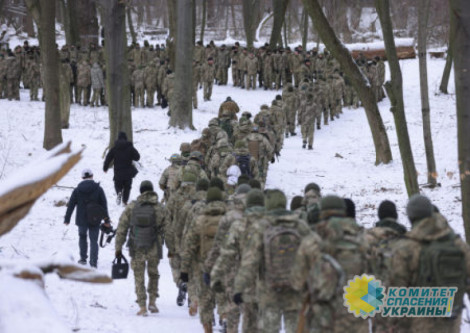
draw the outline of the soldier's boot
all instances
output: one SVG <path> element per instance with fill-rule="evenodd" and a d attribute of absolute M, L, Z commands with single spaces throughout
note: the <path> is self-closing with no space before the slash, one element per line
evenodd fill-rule
<path fill-rule="evenodd" d="M 307 144 L 307 142 L 305 141 L 303 141 L 302 148 L 305 149 Z M 309 145 L 309 147 L 310 147 L 310 146 Z"/>
<path fill-rule="evenodd" d="M 196 301 L 192 301 L 189 307 L 189 315 L 192 316 L 196 316 L 198 311 L 198 302 Z"/>
<path fill-rule="evenodd" d="M 317 123 L 317 130 L 320 130 L 321 128 L 321 127 L 320 123 Z"/>
<path fill-rule="evenodd" d="M 212 324 L 210 323 L 206 323 L 203 325 L 204 331 L 204 333 L 213 333 Z"/>
<path fill-rule="evenodd" d="M 227 320 L 225 317 L 222 321 L 221 328 L 220 332 L 225 333 L 227 333 L 228 325 Z"/>
<path fill-rule="evenodd" d="M 148 315 L 146 306 L 141 306 L 139 311 L 137 312 L 137 316 L 146 316 Z"/>
<path fill-rule="evenodd" d="M 148 310 L 152 313 L 159 313 L 159 310 L 156 304 L 156 301 L 152 301 L 154 302 L 149 302 Z"/>
<path fill-rule="evenodd" d="M 287 138 L 289 137 L 289 133 L 287 131 L 285 134 L 286 139 Z"/>
<path fill-rule="evenodd" d="M 179 290 L 177 298 L 177 305 L 179 306 L 183 306 L 185 302 L 186 298 L 187 288 L 187 284 L 183 282 L 181 282 L 178 287 L 179 287 Z"/>
<path fill-rule="evenodd" d="M 118 206 L 121 204 L 122 196 L 122 192 L 120 192 L 117 194 L 116 203 Z"/>
<path fill-rule="evenodd" d="M 291 132 L 290 134 L 291 136 L 295 136 L 298 134 L 295 132 Z"/>
<path fill-rule="evenodd" d="M 313 146 L 311 145 L 309 145 L 308 148 L 308 150 L 313 150 Z"/>

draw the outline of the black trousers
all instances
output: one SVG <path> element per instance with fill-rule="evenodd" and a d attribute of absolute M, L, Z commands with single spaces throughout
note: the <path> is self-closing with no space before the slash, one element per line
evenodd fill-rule
<path fill-rule="evenodd" d="M 132 179 L 128 179 L 126 180 L 114 180 L 114 182 L 116 194 L 122 192 L 122 202 L 126 204 L 128 203 L 128 201 L 132 184 Z"/>

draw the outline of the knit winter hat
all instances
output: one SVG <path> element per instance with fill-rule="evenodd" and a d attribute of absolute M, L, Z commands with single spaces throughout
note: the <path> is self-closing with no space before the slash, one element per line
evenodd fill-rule
<path fill-rule="evenodd" d="M 118 138 L 120 140 L 127 140 L 127 136 L 126 133 L 121 131 L 120 133 L 119 131 Z"/>
<path fill-rule="evenodd" d="M 302 206 L 303 197 L 301 196 L 294 196 L 292 200 L 291 199 L 290 210 L 293 211 L 297 209 L 302 207 L 303 205 Z"/>
<path fill-rule="evenodd" d="M 256 179 L 250 179 L 248 182 L 248 183 L 251 187 L 253 189 L 261 189 L 261 183 Z"/>
<path fill-rule="evenodd" d="M 406 209 L 409 220 L 413 223 L 425 218 L 432 216 L 433 212 L 433 207 L 431 201 L 426 197 L 422 195 L 416 194 L 410 198 Z"/>
<path fill-rule="evenodd" d="M 378 216 L 380 220 L 387 218 L 390 218 L 397 219 L 398 215 L 397 214 L 396 206 L 393 202 L 388 200 L 385 200 L 380 203 L 378 210 Z"/>
<path fill-rule="evenodd" d="M 237 185 L 238 183 L 238 185 L 245 184 L 249 184 L 250 180 L 249 176 L 245 175 L 242 175 L 238 177 Z M 250 185 L 253 189 L 253 185 L 252 187 L 250 183 Z"/>
<path fill-rule="evenodd" d="M 351 199 L 347 198 L 343 199 L 345 203 L 346 207 L 346 216 L 351 218 L 355 218 L 356 216 L 356 208 L 354 203 Z"/>
<path fill-rule="evenodd" d="M 346 214 L 346 204 L 343 199 L 337 196 L 333 195 L 330 195 L 323 198 L 322 199 L 320 203 L 321 209 L 322 211 L 331 210 L 337 210 L 342 211 Z"/>
<path fill-rule="evenodd" d="M 249 192 L 250 192 L 251 188 L 251 186 L 247 184 L 242 184 L 237 187 L 235 192 L 237 193 L 235 194 L 245 194 Z"/>
<path fill-rule="evenodd" d="M 141 194 L 147 191 L 152 191 L 154 190 L 152 182 L 148 180 L 145 180 L 141 182 L 140 187 L 140 192 Z"/>
<path fill-rule="evenodd" d="M 196 183 L 197 179 L 197 177 L 194 173 L 190 172 L 186 172 L 183 176 L 183 180 L 181 180 L 185 183 Z"/>
<path fill-rule="evenodd" d="M 267 191 L 266 196 L 266 209 L 269 211 L 277 209 L 285 209 L 287 204 L 287 200 L 285 195 L 282 191 L 275 189 L 276 190 L 271 190 Z"/>
<path fill-rule="evenodd" d="M 262 191 L 258 189 L 253 189 L 248 192 L 246 199 L 246 207 L 249 208 L 255 206 L 260 206 L 264 207 L 265 205 L 265 200 L 264 195 Z"/>
<path fill-rule="evenodd" d="M 92 173 L 91 169 L 87 168 L 82 170 L 82 179 L 86 179 L 94 177 L 93 176 L 93 171 Z"/>
<path fill-rule="evenodd" d="M 321 190 L 318 184 L 317 184 L 313 182 L 308 184 L 307 184 L 304 190 L 304 193 L 307 193 L 308 191 L 313 190 L 317 192 L 318 194 L 319 192 L 320 194 Z"/>
<path fill-rule="evenodd" d="M 216 177 L 215 177 L 210 180 L 209 187 L 217 187 L 222 191 L 226 190 L 224 188 L 224 183 L 220 178 Z"/>
<path fill-rule="evenodd" d="M 206 198 L 206 202 L 208 203 L 216 201 L 222 201 L 223 196 L 222 195 L 222 191 L 217 187 L 210 187 L 207 192 Z"/>
<path fill-rule="evenodd" d="M 207 191 L 209 187 L 209 183 L 207 179 L 201 178 L 201 179 L 197 181 L 196 186 L 196 191 Z"/>

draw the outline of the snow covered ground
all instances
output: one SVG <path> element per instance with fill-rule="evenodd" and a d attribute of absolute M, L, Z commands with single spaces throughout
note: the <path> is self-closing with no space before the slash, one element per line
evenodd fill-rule
<path fill-rule="evenodd" d="M 289 197 L 300 194 L 307 182 L 316 181 L 322 188 L 323 194 L 335 193 L 353 199 L 356 204 L 358 222 L 370 228 L 376 220 L 376 210 L 381 200 L 390 199 L 397 203 L 401 221 L 409 226 L 404 214 L 407 198 L 393 120 L 387 99 L 380 106 L 393 151 L 394 161 L 388 165 L 374 166 L 375 153 L 364 110 L 344 110 L 342 117 L 316 132 L 313 151 L 302 150 L 300 135 L 286 139 L 280 160 L 271 166 L 266 187 L 283 189 Z M 27 258 L 37 260 L 45 259 L 58 254 L 78 258 L 78 231 L 73 224 L 67 227 L 63 225 L 64 207 L 56 207 L 55 203 L 68 199 L 74 186 L 80 182 L 80 171 L 86 167 L 91 168 L 107 194 L 111 217 L 115 226 L 124 208 L 116 206 L 111 172 L 105 175 L 102 170 L 103 155 L 109 139 L 108 112 L 104 107 L 92 108 L 73 105 L 71 110 L 70 129 L 63 131 L 64 141 L 71 140 L 76 148 L 85 147 L 82 161 L 57 185 L 64 186 L 53 188 L 40 198 L 28 216 L 11 232 L 0 239 L 0 260 L 21 259 Z M 53 274 L 46 277 L 46 290 L 56 310 L 70 329 L 86 332 L 202 332 L 199 320 L 188 316 L 186 307 L 179 308 L 175 303 L 176 289 L 172 281 L 168 259 L 160 262 L 160 297 L 157 303 L 161 313 L 144 318 L 134 316 L 138 309 L 135 300 L 133 277 L 103 286 L 61 280 Z M 202 89 L 198 92 L 200 110 L 195 110 L 193 118 L 197 131 L 168 129 L 168 116 L 159 108 L 133 110 L 134 144 L 141 153 L 141 169 L 134 182 L 131 199 L 138 195 L 138 186 L 142 180 L 149 179 L 156 185 L 162 171 L 170 163 L 166 160 L 179 149 L 179 143 L 197 138 L 212 117 L 216 116 L 220 104 L 228 95 L 238 102 L 242 111 L 257 112 L 261 104 L 270 103 L 278 92 L 261 90 L 247 91 L 236 88 L 214 86 L 212 102 L 202 102 Z M 444 64 L 443 60 L 430 59 L 428 63 L 433 137 L 439 182 L 442 186 L 433 190 L 423 189 L 448 219 L 457 232 L 463 235 L 458 171 L 455 100 L 452 76 L 449 96 L 436 94 Z M 0 100 L 0 178 L 3 179 L 20 167 L 32 162 L 43 154 L 44 106 L 43 102 L 29 102 L 28 91 L 21 90 L 21 102 Z M 420 184 L 426 183 L 426 165 L 423 140 L 419 91 L 418 60 L 401 61 L 404 78 L 404 91 L 408 125 Z M 99 269 L 110 273 L 114 252 L 113 245 L 100 250 Z M 35 332 L 25 320 L 14 332 Z M 468 326 L 461 331 L 470 330 Z"/>

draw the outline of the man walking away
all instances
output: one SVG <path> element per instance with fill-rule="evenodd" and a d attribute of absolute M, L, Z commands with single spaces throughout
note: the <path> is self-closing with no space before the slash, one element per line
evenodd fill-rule
<path fill-rule="evenodd" d="M 131 266 L 134 272 L 137 301 L 140 309 L 137 315 L 142 316 L 147 316 L 147 308 L 146 304 L 148 292 L 149 300 L 148 310 L 152 313 L 158 313 L 159 311 L 155 301 L 158 296 L 158 284 L 159 280 L 158 267 L 159 261 L 162 257 L 163 232 L 165 216 L 165 212 L 163 207 L 158 200 L 158 196 L 154 191 L 153 184 L 149 181 L 143 181 L 140 186 L 140 191 L 141 195 L 127 206 L 120 218 L 117 230 L 115 249 L 117 258 L 122 257 L 122 248 L 126 240 L 129 230 L 129 238 L 128 245 L 131 258 Z M 147 290 L 145 287 L 145 268 L 147 265 L 148 285 Z"/>
<path fill-rule="evenodd" d="M 87 238 L 87 232 L 90 239 L 90 266 L 97 268 L 98 254 L 98 239 L 100 223 L 102 218 L 105 220 L 105 227 L 111 227 L 107 207 L 107 203 L 104 191 L 99 184 L 93 181 L 93 172 L 89 169 L 82 170 L 82 177 L 83 181 L 75 188 L 68 203 L 66 214 L 64 220 L 64 224 L 68 226 L 75 206 L 77 206 L 76 219 L 76 225 L 78 226 L 79 236 L 80 259 L 78 263 L 86 266 L 88 256 L 87 253 L 88 249 Z M 99 217 L 100 213 L 104 216 Z M 93 220 L 97 221 L 95 224 Z"/>
<path fill-rule="evenodd" d="M 138 161 L 140 158 L 140 154 L 134 147 L 132 143 L 127 140 L 127 136 L 124 132 L 120 132 L 113 148 L 108 153 L 105 159 L 103 169 L 106 173 L 112 163 L 114 163 L 114 183 L 117 196 L 117 202 L 118 206 L 122 201 L 126 206 L 128 201 L 132 184 L 132 180 L 136 175 L 138 171 L 132 163 L 134 161 Z"/>

